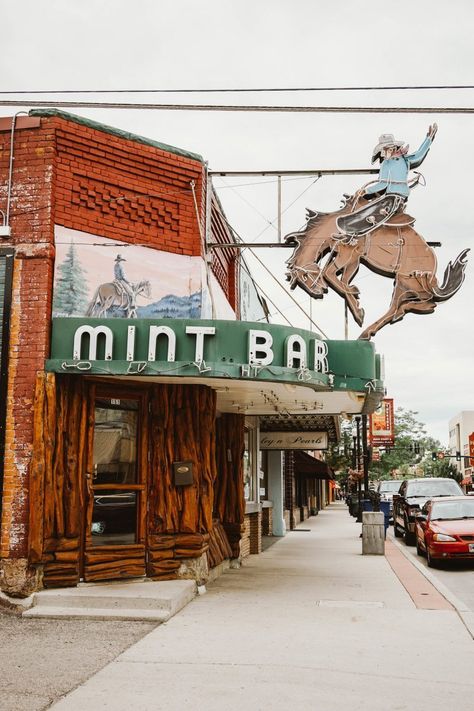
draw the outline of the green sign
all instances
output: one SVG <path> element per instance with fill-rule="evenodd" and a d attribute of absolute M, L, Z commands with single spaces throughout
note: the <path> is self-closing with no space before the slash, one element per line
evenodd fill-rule
<path fill-rule="evenodd" d="M 296 383 L 310 387 L 382 393 L 383 389 L 380 373 L 380 362 L 372 343 L 365 341 L 324 340 L 313 332 L 284 326 L 237 321 L 166 319 L 104 319 L 58 318 L 53 320 L 51 358 L 46 365 L 48 371 L 104 375 L 195 377 L 245 379 Z"/>

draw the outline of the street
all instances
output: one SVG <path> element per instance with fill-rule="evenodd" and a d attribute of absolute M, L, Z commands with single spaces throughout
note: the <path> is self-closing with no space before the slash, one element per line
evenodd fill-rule
<path fill-rule="evenodd" d="M 22 618 L 0 612 L 0 638 L 2 642 L 2 653 L 0 657 L 0 711 L 39 711 L 47 708 L 57 699 L 83 682 L 115 658 L 123 651 L 154 628 L 153 624 L 142 622 L 125 622 L 81 620 L 57 620 L 53 619 L 39 620 Z"/>
<path fill-rule="evenodd" d="M 420 565 L 421 565 L 432 575 L 451 591 L 451 593 L 464 603 L 469 610 L 474 612 L 474 563 L 470 562 L 456 561 L 450 561 L 442 564 L 437 568 L 428 568 L 425 556 L 421 556 L 417 555 L 416 546 L 407 546 L 404 542 L 400 542 L 400 546 Z M 393 527 L 390 527 L 389 534 L 392 538 Z"/>
<path fill-rule="evenodd" d="M 276 542 L 262 554 L 246 559 L 241 569 L 228 571 L 168 623 L 155 627 L 141 623 L 24 620 L 0 617 L 7 646 L 1 662 L 2 711 L 41 711 L 57 698 L 54 711 L 81 711 L 85 708 L 136 711 L 181 710 L 191 703 L 194 708 L 227 711 L 302 709 L 389 711 L 405 709 L 444 711 L 450 705 L 463 710 L 474 692 L 472 676 L 472 636 L 453 607 L 409 561 L 414 560 L 411 548 L 407 559 L 389 537 L 387 547 L 391 557 L 361 554 L 360 527 L 349 515 L 344 503 L 335 503 Z M 463 595 L 473 571 L 438 572 L 449 584 L 462 578 L 466 583 L 455 591 Z M 427 650 L 441 649 L 442 654 L 427 654 Z"/>

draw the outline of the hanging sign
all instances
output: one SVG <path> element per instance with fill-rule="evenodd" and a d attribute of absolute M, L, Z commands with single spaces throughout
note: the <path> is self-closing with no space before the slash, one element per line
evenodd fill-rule
<path fill-rule="evenodd" d="M 369 416 L 369 441 L 371 445 L 378 445 L 393 446 L 395 441 L 394 412 L 394 408 L 393 399 L 385 398 L 375 412 Z"/>
<path fill-rule="evenodd" d="M 287 432 L 260 432 L 260 449 L 273 450 L 292 450 L 296 449 L 309 450 L 324 450 L 328 448 L 328 436 L 327 432 Z"/>

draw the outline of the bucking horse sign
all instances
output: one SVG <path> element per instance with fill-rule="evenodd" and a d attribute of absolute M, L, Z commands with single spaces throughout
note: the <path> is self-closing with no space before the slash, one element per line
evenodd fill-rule
<path fill-rule="evenodd" d="M 381 164 L 378 180 L 365 185 L 352 196 L 344 195 L 343 205 L 338 211 L 327 213 L 308 211 L 307 222 L 303 230 L 288 234 L 284 241 L 296 247 L 288 263 L 287 277 L 293 290 L 298 285 L 314 298 L 323 298 L 330 287 L 344 298 L 357 324 L 363 326 L 364 312 L 359 303 L 359 290 L 352 282 L 362 264 L 379 275 L 394 278 L 394 289 L 388 311 L 361 333 L 360 339 L 370 339 L 385 325 L 399 321 L 409 312 L 421 314 L 432 313 L 439 302 L 449 299 L 457 292 L 463 283 L 468 249 L 464 249 L 453 262 L 448 263 L 441 286 L 436 277 L 437 261 L 434 251 L 413 228 L 415 219 L 405 212 L 406 203 L 410 189 L 418 183 L 419 176 L 409 181 L 409 171 L 419 166 L 428 152 L 438 127 L 433 123 L 417 152 L 409 154 L 407 146 L 390 134 L 383 134 L 373 151 L 372 162 L 379 160 Z"/>

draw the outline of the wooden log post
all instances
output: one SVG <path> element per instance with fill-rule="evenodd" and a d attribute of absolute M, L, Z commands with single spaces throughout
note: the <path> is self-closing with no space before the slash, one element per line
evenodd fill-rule
<path fill-rule="evenodd" d="M 29 563 L 43 567 L 43 584 L 47 587 L 78 584 L 79 579 L 79 559 L 81 528 L 81 490 L 83 459 L 86 446 L 86 402 L 84 380 L 68 376 L 56 376 L 51 373 L 39 373 L 37 377 L 34 410 L 34 426 L 33 453 L 30 471 Z"/>
<path fill-rule="evenodd" d="M 206 386 L 155 385 L 150 394 L 150 447 L 151 451 L 148 526 L 148 552 L 147 575 L 157 579 L 166 579 L 193 575 L 193 565 L 187 565 L 187 561 L 202 558 L 207 551 L 213 522 L 212 515 L 214 500 L 214 482 L 216 478 L 215 443 L 216 394 Z M 173 462 L 191 461 L 193 470 L 193 481 L 191 485 L 179 486 L 174 483 Z"/>
<path fill-rule="evenodd" d="M 216 435 L 216 443 L 217 477 L 215 485 L 215 493 L 214 516 L 221 521 L 229 542 L 233 558 L 240 558 L 240 543 L 244 521 L 245 509 L 243 474 L 244 436 L 245 419 L 243 415 L 231 414 L 224 414 L 217 420 Z"/>

